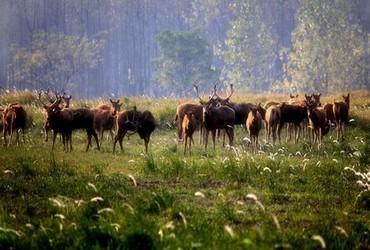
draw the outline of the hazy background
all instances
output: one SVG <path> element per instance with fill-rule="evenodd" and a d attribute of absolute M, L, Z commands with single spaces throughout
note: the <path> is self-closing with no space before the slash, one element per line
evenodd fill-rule
<path fill-rule="evenodd" d="M 226 86 L 232 82 L 238 90 L 249 92 L 321 92 L 325 94 L 358 89 L 370 89 L 370 0 L 192 0 L 0 0 L 0 92 L 15 89 L 26 89 L 36 90 L 49 88 L 54 91 L 64 91 L 78 97 L 137 95 L 172 96 L 194 95 L 191 90 L 194 83 L 200 83 L 203 91 L 207 91 L 216 81 Z"/>

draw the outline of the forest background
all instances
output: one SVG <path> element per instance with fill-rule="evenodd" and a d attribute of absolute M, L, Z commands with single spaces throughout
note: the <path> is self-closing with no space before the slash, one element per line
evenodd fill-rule
<path fill-rule="evenodd" d="M 2 0 L 0 11 L 0 91 L 19 89 L 65 91 L 79 97 L 148 95 L 153 96 L 192 96 L 193 83 L 201 83 L 205 92 L 216 82 L 222 82 L 224 87 L 231 83 L 239 90 L 247 92 L 281 92 L 285 93 L 304 92 L 319 92 L 326 94 L 362 89 L 370 90 L 370 0 L 276 0 L 272 1 L 246 0 L 189 0 L 185 1 L 155 0 Z"/>

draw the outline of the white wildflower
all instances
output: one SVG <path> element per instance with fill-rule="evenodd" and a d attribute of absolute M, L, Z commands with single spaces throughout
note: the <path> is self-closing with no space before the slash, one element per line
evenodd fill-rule
<path fill-rule="evenodd" d="M 103 201 L 103 198 L 101 197 L 95 197 L 93 198 L 89 201 L 94 202 Z"/>
<path fill-rule="evenodd" d="M 322 236 L 318 235 L 313 235 L 311 238 L 314 240 L 318 241 L 320 244 L 322 249 L 325 249 L 326 248 L 326 244 Z"/>
<path fill-rule="evenodd" d="M 137 183 L 136 180 L 133 175 L 129 174 L 130 175 L 127 175 L 132 181 L 135 187 L 137 187 Z"/>
<path fill-rule="evenodd" d="M 104 208 L 100 210 L 99 209 L 98 214 L 105 212 L 113 212 L 115 211 L 111 208 Z"/>
<path fill-rule="evenodd" d="M 235 236 L 235 234 L 231 227 L 229 225 L 225 225 L 224 227 L 226 231 L 227 231 L 231 238 L 234 238 Z"/>
<path fill-rule="evenodd" d="M 195 192 L 194 196 L 195 194 L 195 196 L 204 198 L 205 196 L 202 192 L 198 191 L 196 192 Z"/>

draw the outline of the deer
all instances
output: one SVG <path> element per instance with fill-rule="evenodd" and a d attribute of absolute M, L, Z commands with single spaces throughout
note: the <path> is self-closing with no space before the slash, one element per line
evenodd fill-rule
<path fill-rule="evenodd" d="M 231 92 L 228 97 L 224 98 L 224 99 L 220 97 L 217 93 L 216 89 L 217 89 L 215 84 L 214 89 L 214 93 L 220 106 L 227 106 L 233 109 L 235 113 L 235 120 L 234 124 L 237 125 L 242 125 L 246 130 L 246 122 L 248 114 L 252 108 L 257 108 L 262 118 L 264 118 L 265 114 L 265 109 L 258 105 L 251 103 L 234 103 L 230 102 L 230 99 L 234 92 L 233 84 L 230 84 Z"/>
<path fill-rule="evenodd" d="M 61 96 L 57 93 L 55 93 L 55 98 L 51 97 L 50 94 L 50 90 L 48 89 L 43 91 L 40 91 L 44 93 L 48 100 L 50 104 L 54 103 L 60 96 L 63 101 L 64 101 L 64 104 L 60 103 L 59 105 L 61 109 L 64 108 L 69 108 L 72 97 L 71 95 L 67 96 L 66 96 L 64 92 L 62 96 Z M 50 129 L 50 124 L 49 124 L 46 110 L 44 110 L 43 113 L 44 120 L 43 124 L 43 128 L 45 137 L 45 142 L 49 141 L 48 140 L 48 136 Z M 39 95 L 40 97 L 40 92 Z"/>
<path fill-rule="evenodd" d="M 123 110 L 117 113 L 116 124 L 116 134 L 114 139 L 113 148 L 113 153 L 115 153 L 115 147 L 117 142 L 119 142 L 121 152 L 123 152 L 123 147 L 122 142 L 125 135 L 130 131 L 134 133 L 138 133 L 141 139 L 143 139 L 145 144 L 145 152 L 148 153 L 148 146 L 150 139 L 151 134 L 155 129 L 157 125 L 156 121 L 154 117 L 150 111 L 146 110 L 142 112 L 137 111 L 136 106 L 131 110 Z"/>
<path fill-rule="evenodd" d="M 106 130 L 110 131 L 110 133 L 112 141 L 113 141 L 113 132 L 115 124 L 115 120 L 117 113 L 120 109 L 122 105 L 122 103 L 120 103 L 120 100 L 114 101 L 110 99 L 111 106 L 110 106 L 106 104 L 101 104 L 97 106 L 94 110 L 95 110 L 95 114 L 93 122 L 94 126 L 94 129 L 99 136 L 100 146 L 102 145 L 103 135 Z"/>
<path fill-rule="evenodd" d="M 329 132 L 330 126 L 330 125 L 326 117 L 326 113 L 324 109 L 321 107 L 309 106 L 307 111 L 307 115 L 309 120 L 309 128 L 311 128 L 312 132 L 312 137 L 313 143 L 318 143 L 318 144 L 322 143 L 322 140 L 325 135 Z"/>
<path fill-rule="evenodd" d="M 337 126 L 337 139 L 338 141 L 340 136 L 343 142 L 344 140 L 345 125 L 348 121 L 348 117 L 350 104 L 350 95 L 348 92 L 347 96 L 342 95 L 342 101 L 335 101 L 334 99 L 333 108 L 333 113 L 335 122 Z"/>
<path fill-rule="evenodd" d="M 280 122 L 280 116 L 281 118 L 280 109 L 276 106 L 278 105 L 273 105 L 269 107 L 268 107 L 266 111 L 265 118 L 265 124 L 266 134 L 265 134 L 267 143 L 270 139 L 271 135 L 272 135 L 273 144 L 275 145 L 277 137 L 277 129 Z"/>
<path fill-rule="evenodd" d="M 27 114 L 23 107 L 17 102 L 9 105 L 4 109 L 2 114 L 3 128 L 4 141 L 3 146 L 10 146 L 10 141 L 14 130 L 16 133 L 16 142 L 18 146 L 19 144 L 19 134 L 18 130 L 21 129 L 22 131 L 23 143 L 25 143 L 25 136 L 24 132 L 26 124 L 27 118 Z M 8 142 L 6 137 L 8 133 L 10 138 Z"/>
<path fill-rule="evenodd" d="M 302 106 L 287 104 L 283 102 L 277 106 L 280 112 L 280 119 L 279 123 L 278 130 L 279 143 L 281 143 L 281 131 L 285 123 L 291 123 L 294 125 L 295 129 L 295 143 L 297 143 L 300 135 L 301 125 L 302 121 L 307 118 L 307 107 L 306 105 Z"/>
<path fill-rule="evenodd" d="M 262 125 L 262 118 L 259 112 L 257 107 L 252 107 L 254 108 L 251 108 L 246 121 L 246 126 L 249 133 L 251 142 L 252 148 L 257 148 L 258 143 L 258 139 L 259 133 L 261 129 Z"/>
<path fill-rule="evenodd" d="M 46 105 L 41 99 L 41 91 L 38 97 L 39 102 L 43 105 L 43 107 L 47 113 L 47 120 L 50 126 L 53 131 L 53 139 L 52 150 L 54 150 L 56 137 L 59 132 L 62 137 L 63 144 L 65 152 L 72 152 L 72 138 L 73 116 L 73 112 L 68 108 L 62 108 L 59 106 L 61 101 L 61 97 L 59 97 L 50 105 Z"/>
<path fill-rule="evenodd" d="M 233 146 L 234 133 L 235 111 L 231 108 L 227 106 L 222 106 L 214 107 L 212 104 L 215 94 L 213 94 L 209 101 L 206 102 L 198 95 L 199 100 L 203 108 L 202 121 L 204 126 L 206 130 L 205 137 L 205 150 L 207 150 L 208 138 L 210 131 L 212 134 L 213 148 L 215 151 L 215 138 L 217 129 L 225 129 L 225 133 L 226 133 L 229 139 L 229 146 Z"/>
<path fill-rule="evenodd" d="M 309 103 L 311 107 L 315 108 L 317 107 L 321 107 L 321 100 L 320 102 L 321 93 L 316 94 L 312 93 L 314 94 L 310 95 L 305 94 L 305 100 Z"/>
<path fill-rule="evenodd" d="M 193 139 L 192 137 L 195 130 L 198 125 L 198 122 L 194 115 L 195 114 L 191 111 L 187 111 L 184 116 L 182 124 L 183 132 L 183 139 L 185 144 L 184 151 L 184 155 L 186 155 L 187 148 L 187 144 L 189 144 L 189 154 L 191 154 L 191 146 Z"/>
<path fill-rule="evenodd" d="M 91 144 L 91 140 L 93 136 L 94 137 L 97 147 L 98 151 L 100 148 L 98 137 L 96 132 L 94 128 L 94 123 L 95 111 L 91 109 L 87 108 L 79 108 L 77 109 L 73 109 L 71 110 L 73 115 L 72 124 L 72 130 L 81 129 L 85 129 L 87 134 L 87 139 L 88 139 L 86 148 L 86 152 L 88 151 Z"/>
<path fill-rule="evenodd" d="M 177 123 L 177 127 L 178 141 L 181 141 L 183 138 L 183 120 L 186 112 L 192 112 L 194 117 L 196 121 L 196 128 L 199 128 L 200 132 L 200 140 L 201 142 L 202 134 L 202 107 L 201 105 L 187 102 L 186 103 L 182 103 L 178 105 L 174 119 L 174 122 Z"/>

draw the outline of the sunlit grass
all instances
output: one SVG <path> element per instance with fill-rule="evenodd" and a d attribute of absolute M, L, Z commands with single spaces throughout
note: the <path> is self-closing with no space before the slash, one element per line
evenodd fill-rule
<path fill-rule="evenodd" d="M 177 144 L 173 118 L 177 104 L 184 100 L 137 98 L 124 99 L 126 109 L 136 104 L 139 110 L 148 109 L 152 111 L 161 126 L 152 134 L 148 155 L 144 153 L 143 141 L 136 134 L 124 140 L 124 151 L 112 154 L 112 143 L 109 138 L 105 139 L 101 152 L 94 147 L 85 153 L 86 134 L 82 131 L 73 133 L 73 152 L 63 153 L 63 147 L 58 137 L 55 150 L 51 152 L 51 141 L 43 142 L 41 108 L 37 102 L 26 106 L 32 116 L 32 122 L 27 130 L 26 145 L 2 147 L 0 153 L 0 247 L 5 248 L 133 248 L 141 241 L 147 248 L 190 249 L 194 248 L 207 249 L 270 249 L 274 248 L 315 249 L 325 247 L 331 249 L 354 249 L 369 246 L 370 221 L 367 215 L 369 211 L 368 180 L 370 143 L 370 109 L 365 104 L 370 102 L 368 93 L 352 93 L 353 100 L 349 116 L 355 120 L 348 125 L 346 142 L 337 142 L 335 131 L 331 131 L 321 145 L 315 145 L 306 140 L 285 142 L 285 133 L 282 144 L 270 145 L 260 138 L 259 148 L 254 152 L 244 139 L 247 135 L 241 127 L 236 128 L 235 144 L 233 148 L 223 147 L 219 138 L 215 150 L 207 149 L 198 143 L 199 135 L 195 133 L 193 155 L 183 155 L 183 144 Z M 265 96 L 235 95 L 236 101 L 265 102 Z M 83 103 L 93 107 L 103 100 L 76 101 L 75 105 Z M 270 98 L 282 100 L 284 96 L 277 95 Z"/>

